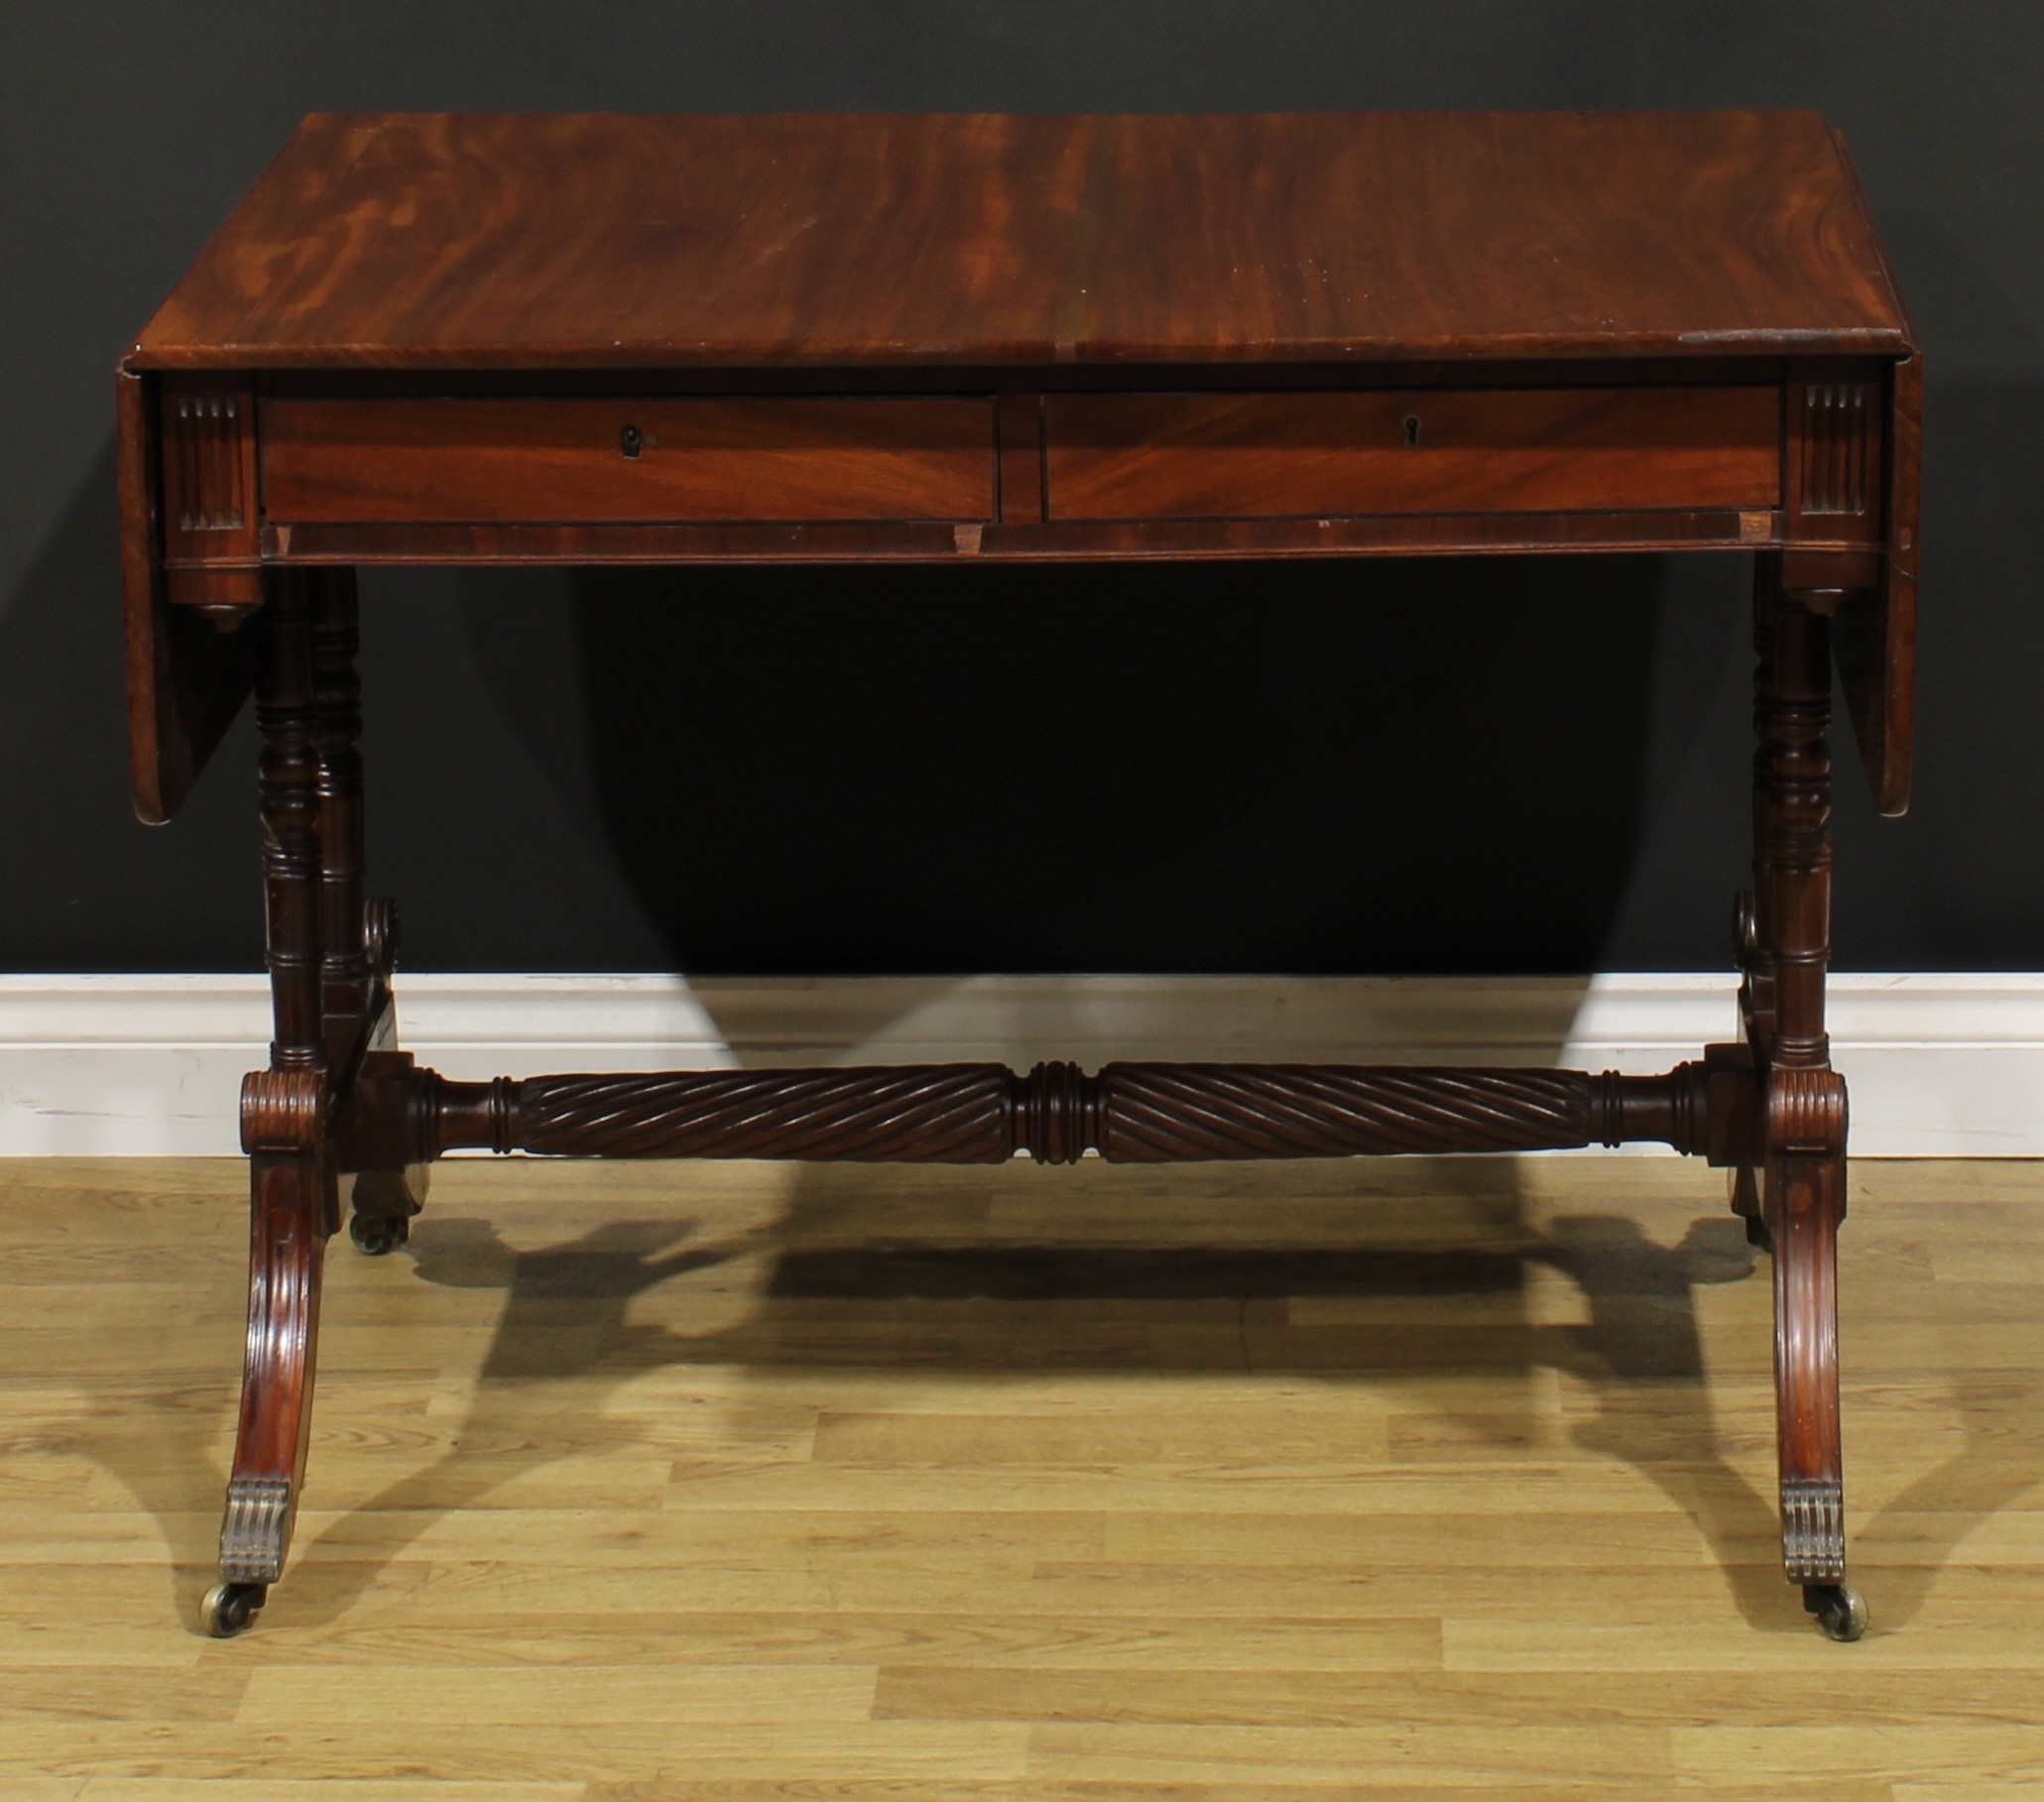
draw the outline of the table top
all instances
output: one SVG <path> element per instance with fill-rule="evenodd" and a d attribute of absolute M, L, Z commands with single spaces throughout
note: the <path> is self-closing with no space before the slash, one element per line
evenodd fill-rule
<path fill-rule="evenodd" d="M 125 363 L 130 370 L 631 368 L 854 365 L 946 366 L 1743 355 L 1909 356 L 1914 339 L 1839 138 L 1814 112 L 1049 116 L 321 115 L 309 116 L 145 329 Z"/>

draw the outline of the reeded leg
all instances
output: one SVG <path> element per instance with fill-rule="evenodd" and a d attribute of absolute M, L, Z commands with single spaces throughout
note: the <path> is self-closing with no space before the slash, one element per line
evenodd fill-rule
<path fill-rule="evenodd" d="M 1756 603 L 1755 882 L 1742 995 L 1754 1066 L 1761 1074 L 1762 1146 L 1759 1235 L 1773 1250 L 1778 1446 L 1784 1572 L 1833 1638 L 1857 1638 L 1866 1622 L 1864 1605 L 1846 1586 L 1837 1320 L 1837 1232 L 1845 1213 L 1847 1102 L 1844 1080 L 1830 1068 L 1824 993 L 1830 928 L 1830 759 L 1826 741 L 1831 683 L 1827 620 L 1780 590 L 1778 561 L 1762 557 Z"/>
<path fill-rule="evenodd" d="M 327 1056 L 321 995 L 319 799 L 307 592 L 305 578 L 288 572 L 271 575 L 259 629 L 258 726 L 261 739 L 261 806 L 264 835 L 266 949 L 274 1000 L 271 1067 L 245 1079 L 241 1137 L 251 1156 L 251 1260 L 248 1337 L 236 1447 L 221 1537 L 221 1584 L 205 1599 L 206 1625 L 222 1635 L 240 1630 L 281 1573 L 301 1484 L 312 1382 L 320 1267 L 325 1239 L 337 1226 L 337 1200 L 327 1129 Z"/>
<path fill-rule="evenodd" d="M 357 1080 L 371 1055 L 397 1050 L 396 1010 L 390 980 L 397 949 L 396 915 L 388 902 L 364 903 L 363 767 L 360 754 L 359 608 L 354 570 L 336 568 L 306 571 L 319 775 L 319 927 L 322 1003 L 329 1065 L 339 1074 L 345 1109 L 370 1105 Z M 361 1167 L 353 1180 L 350 1238 L 365 1253 L 382 1255 L 407 1241 L 411 1217 L 420 1211 L 425 1194 L 426 1166 Z M 366 1142 L 351 1124 L 344 1132 L 352 1145 Z"/>
<path fill-rule="evenodd" d="M 249 1315 L 237 1442 L 221 1534 L 221 1582 L 205 1599 L 206 1625 L 222 1636 L 242 1630 L 282 1574 L 302 1483 L 308 1440 L 324 1246 L 338 1211 L 333 1161 L 325 1141 L 324 1077 L 317 1070 L 253 1072 L 243 1087 L 243 1135 L 251 1155 L 251 1248 Z"/>
<path fill-rule="evenodd" d="M 1776 1372 L 1785 1575 L 1790 1582 L 1811 1585 L 1841 1584 L 1845 1571 L 1837 1333 L 1836 1247 L 1845 1169 L 1842 1157 L 1770 1156 L 1766 1172 L 1766 1203 L 1775 1238 Z"/>

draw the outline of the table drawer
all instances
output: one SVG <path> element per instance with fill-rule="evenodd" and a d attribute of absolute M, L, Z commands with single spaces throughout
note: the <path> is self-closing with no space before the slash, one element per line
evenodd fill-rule
<path fill-rule="evenodd" d="M 972 398 L 797 398 L 626 400 L 541 399 L 267 400 L 260 411 L 260 458 L 265 517 L 274 523 L 432 523 L 849 521 L 986 521 L 994 511 L 994 412 L 991 400 Z"/>
<path fill-rule="evenodd" d="M 1775 507 L 1781 497 L 1781 397 L 1778 388 L 1759 386 L 1052 396 L 1045 405 L 1045 471 L 1048 514 L 1052 521 Z"/>

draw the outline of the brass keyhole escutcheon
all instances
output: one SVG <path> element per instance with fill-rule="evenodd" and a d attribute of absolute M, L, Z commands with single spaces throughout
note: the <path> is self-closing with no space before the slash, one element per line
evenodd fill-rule
<path fill-rule="evenodd" d="M 620 433 L 620 447 L 623 455 L 629 459 L 636 459 L 641 455 L 645 441 L 643 432 L 635 425 L 627 423 L 623 426 Z"/>
<path fill-rule="evenodd" d="M 1421 421 L 1418 416 L 1412 415 L 1403 419 L 1403 442 L 1408 447 L 1417 447 L 1420 441 Z"/>

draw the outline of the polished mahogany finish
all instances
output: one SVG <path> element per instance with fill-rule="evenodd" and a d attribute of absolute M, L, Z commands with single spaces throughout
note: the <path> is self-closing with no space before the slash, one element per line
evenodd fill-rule
<path fill-rule="evenodd" d="M 137 341 L 136 369 L 475 369 L 1022 364 L 1648 354 L 1908 355 L 1913 343 L 1864 204 L 1819 115 L 1711 113 L 927 116 L 317 115 L 307 120 Z"/>
<path fill-rule="evenodd" d="M 1836 1244 L 1845 1209 L 1846 1094 L 1824 1035 L 1830 896 L 1829 701 L 1835 657 L 1878 805 L 1906 805 L 1912 751 L 1922 361 L 1842 144 L 1815 114 L 1253 115 L 1209 118 L 318 116 L 308 120 L 134 344 L 117 383 L 130 720 L 137 807 L 170 818 L 254 684 L 275 1043 L 242 1102 L 252 1172 L 251 1329 L 212 1624 L 238 1631 L 281 1573 L 304 1475 L 322 1249 L 352 1176 L 351 1237 L 371 1253 L 403 1242 L 433 1158 L 461 1147 L 556 1155 L 1075 1161 L 1328 1156 L 1661 1141 L 1733 1171 L 1733 1206 L 1774 1258 L 1783 1569 L 1835 1636 L 1854 1637 L 1865 1617 L 1845 1587 Z M 1754 882 L 1738 914 L 1743 1037 L 1659 1076 L 1527 1069 L 1066 1062 L 444 1080 L 397 1045 L 395 913 L 365 893 L 356 565 L 1205 558 L 1588 550 L 1755 552 Z"/>
<path fill-rule="evenodd" d="M 640 564 L 894 561 L 954 561 L 965 555 L 992 561 L 1177 560 L 1557 551 L 1738 550 L 1766 544 L 1772 512 L 1717 509 L 1582 513 L 1199 519 L 1049 523 L 1019 529 L 1005 524 L 824 523 L 613 524 L 483 527 L 311 525 L 269 529 L 265 549 L 275 566 L 405 564 Z"/>
<path fill-rule="evenodd" d="M 1689 509 L 1772 510 L 1782 498 L 1782 397 L 1778 388 L 1690 386 L 1558 389 L 1398 389 L 1317 394 L 1058 395 L 1045 402 L 1044 451 L 1049 517 L 1052 521 L 1433 514 L 1599 513 Z"/>
<path fill-rule="evenodd" d="M 426 1158 L 460 1148 L 618 1157 L 782 1157 L 859 1161 L 998 1163 L 1024 1152 L 1040 1163 L 1073 1163 L 1089 1151 L 1119 1163 L 1549 1149 L 1653 1141 L 1705 1155 L 1711 1150 L 1709 1071 L 1699 1062 L 1658 1077 L 1557 1070 L 1114 1062 L 1092 1075 L 1069 1063 L 1047 1061 L 1023 1076 L 999 1065 L 895 1066 L 607 1075 L 457 1084 L 419 1071 L 406 1093 L 407 1137 Z"/>
<path fill-rule="evenodd" d="M 1799 590 L 1863 596 L 1835 635 L 1853 716 L 1882 810 L 1906 806 L 1911 762 L 1920 360 L 1858 183 L 1837 137 L 1812 113 L 1049 117 L 316 116 L 308 119 L 139 338 L 122 368 L 152 388 L 156 426 L 123 402 L 133 776 L 144 817 L 170 818 L 210 751 L 250 656 L 180 623 L 184 608 L 228 632 L 259 603 L 258 569 L 281 562 L 687 560 L 695 557 L 1276 555 L 1454 549 L 1794 547 Z M 1719 484 L 1664 504 L 1666 462 L 1650 455 L 1599 486 L 1582 459 L 1499 503 L 1389 466 L 1332 470 L 1283 517 L 1268 468 L 1300 427 L 1264 409 L 1268 437 L 1230 435 L 1241 462 L 1174 497 L 1164 468 L 1094 467 L 1111 503 L 1075 488 L 1060 514 L 1044 491 L 1048 460 L 1083 454 L 1045 429 L 1068 392 L 1226 390 L 1259 373 L 1352 391 L 1459 386 L 1489 370 L 1509 385 L 1701 383 L 1777 389 L 1789 418 L 1771 484 L 1736 448 L 1671 438 L 1667 451 L 1731 458 Z M 742 429 L 679 469 L 672 450 L 614 469 L 571 415 L 522 414 L 522 435 L 452 456 L 415 496 L 420 445 L 280 438 L 282 512 L 247 506 L 263 424 L 281 399 L 534 398 L 575 383 L 612 405 L 676 393 L 976 395 L 995 404 L 995 497 L 933 445 L 791 431 L 778 451 Z M 1493 419 L 1440 397 L 1431 449 L 1448 422 L 1531 460 L 1520 405 L 1501 396 Z M 547 445 L 592 454 L 575 508 L 536 519 Z M 1219 529 L 1171 530 L 1225 473 L 1262 480 Z M 1142 480 L 1164 481 L 1161 516 L 1101 511 L 1142 505 Z M 1858 472 L 1863 512 L 1833 507 L 1839 471 Z M 786 460 L 758 494 L 741 467 L 748 455 Z M 308 487 L 338 478 L 318 517 L 297 517 Z M 1845 392 L 1861 399 L 1841 416 L 1800 403 Z M 1864 437 L 1823 435 L 1839 417 L 1866 423 Z"/>
<path fill-rule="evenodd" d="M 731 399 L 267 400 L 261 408 L 265 515 L 275 523 L 473 523 L 761 521 L 986 521 L 995 514 L 994 403 L 966 398 L 780 398 Z"/>
<path fill-rule="evenodd" d="M 169 577 L 162 558 L 160 438 L 149 418 L 151 383 L 123 369 L 116 381 L 116 435 L 131 788 L 139 815 L 154 823 L 173 818 L 217 744 L 248 698 L 254 679 L 254 636 L 246 630 L 217 634 L 198 608 L 170 606 Z"/>

